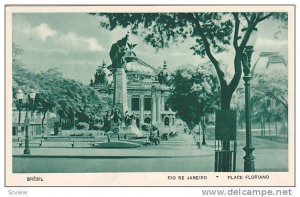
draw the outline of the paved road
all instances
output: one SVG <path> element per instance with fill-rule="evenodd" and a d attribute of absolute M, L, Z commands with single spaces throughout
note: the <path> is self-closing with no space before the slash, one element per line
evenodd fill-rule
<path fill-rule="evenodd" d="M 15 173 L 24 172 L 29 172 L 42 173 L 46 172 L 57 173 L 69 173 L 76 172 L 80 173 L 97 172 L 191 172 L 212 171 L 214 170 L 211 164 L 213 161 L 213 157 L 202 156 L 204 157 L 171 158 L 138 158 L 116 159 L 102 159 L 72 158 L 66 158 L 68 159 L 60 158 L 13 158 L 14 165 L 13 166 L 13 170 Z"/>
<path fill-rule="evenodd" d="M 192 136 L 181 132 L 177 137 L 173 138 L 168 141 L 162 141 L 159 146 L 151 146 L 134 149 L 114 149 L 70 148 L 63 147 L 49 148 L 31 148 L 32 155 L 40 155 L 37 157 L 13 157 L 13 172 L 18 173 L 32 172 L 41 173 L 51 173 L 94 172 L 210 172 L 214 171 L 214 141 L 210 133 L 207 140 L 208 146 L 202 147 L 198 149 Z M 275 142 L 263 139 L 255 138 L 253 140 L 256 149 L 254 153 L 256 158 L 255 162 L 257 171 L 287 171 L 287 163 L 288 157 L 287 144 Z M 237 162 L 237 171 L 243 171 L 243 157 L 245 153 L 242 149 L 244 145 L 244 135 L 241 131 L 238 135 Z M 22 148 L 13 148 L 14 155 L 21 155 L 23 150 Z M 69 155 L 71 158 L 63 158 L 64 155 Z M 121 158 L 116 156 L 125 156 L 128 158 Z M 54 155 L 60 155 L 63 157 L 58 157 Z M 40 157 L 42 155 L 47 157 Z"/>

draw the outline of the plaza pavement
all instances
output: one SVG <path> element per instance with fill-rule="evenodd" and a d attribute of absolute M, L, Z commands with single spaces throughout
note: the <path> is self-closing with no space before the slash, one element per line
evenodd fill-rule
<path fill-rule="evenodd" d="M 32 156 L 23 156 L 24 147 L 18 148 L 15 141 L 13 151 L 13 172 L 17 173 L 32 172 L 51 172 L 55 173 L 94 172 L 214 172 L 214 136 L 213 132 L 208 132 L 206 140 L 207 144 L 199 149 L 192 135 L 190 135 L 180 132 L 178 136 L 174 138 L 170 138 L 169 141 L 161 141 L 160 145 L 145 146 L 140 148 L 114 149 L 91 148 L 91 146 L 88 142 L 80 147 L 71 148 L 71 142 L 45 142 L 40 149 L 37 145 L 31 148 Z M 253 136 L 253 146 L 256 148 L 254 152 L 256 172 L 284 172 L 288 171 L 288 144 L 260 138 Z M 240 130 L 237 134 L 237 160 L 236 167 L 238 172 L 242 172 L 243 170 L 245 152 L 243 150 L 245 143 L 245 131 Z"/>
<path fill-rule="evenodd" d="M 50 142 L 44 141 L 41 147 L 39 149 L 38 144 L 31 145 L 31 155 L 27 156 L 23 154 L 24 145 L 19 149 L 17 142 L 14 143 L 13 148 L 13 157 L 59 157 L 66 158 L 70 157 L 81 158 L 134 158 L 169 157 L 192 157 L 212 155 L 214 154 L 214 149 L 209 146 L 201 146 L 201 148 L 198 148 L 194 139 L 192 135 L 186 134 L 182 132 L 173 138 L 169 138 L 167 142 L 162 140 L 159 145 L 145 145 L 138 148 L 96 148 L 92 147 L 92 144 L 88 142 L 75 144 L 74 148 L 71 147 L 71 142 Z M 35 142 L 40 142 L 36 138 Z"/>

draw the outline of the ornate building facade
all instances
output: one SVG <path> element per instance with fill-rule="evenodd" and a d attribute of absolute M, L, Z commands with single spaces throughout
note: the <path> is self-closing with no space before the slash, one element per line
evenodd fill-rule
<path fill-rule="evenodd" d="M 127 94 L 128 96 L 127 100 L 128 112 L 135 114 L 138 128 L 143 123 L 151 123 L 156 125 L 160 128 L 169 127 L 175 125 L 175 113 L 169 107 L 167 103 L 167 99 L 170 93 L 170 88 L 166 85 L 169 75 L 166 62 L 165 61 L 162 70 L 158 70 L 136 57 L 125 57 L 126 62 L 124 66 L 127 78 Z M 99 66 L 95 74 L 95 79 L 91 81 L 90 85 L 95 89 L 101 93 L 108 93 L 112 95 L 114 88 L 114 81 L 111 66 L 107 66 L 104 61 L 101 66 Z"/>

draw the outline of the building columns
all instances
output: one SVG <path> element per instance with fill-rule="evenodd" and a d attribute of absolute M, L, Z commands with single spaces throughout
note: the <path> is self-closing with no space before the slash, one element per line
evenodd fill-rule
<path fill-rule="evenodd" d="M 156 123 L 156 107 L 157 109 L 156 104 L 156 99 L 155 94 L 154 96 L 153 94 L 151 99 L 152 101 L 151 110 L 152 108 L 151 113 L 151 120 L 152 124 Z"/>
<path fill-rule="evenodd" d="M 160 124 L 161 120 L 161 98 L 159 94 L 156 99 L 157 103 L 156 104 L 156 116 L 157 124 Z"/>
<path fill-rule="evenodd" d="M 140 95 L 140 123 L 144 123 L 144 95 Z"/>
<path fill-rule="evenodd" d="M 132 111 L 132 96 L 130 95 L 128 95 L 128 111 L 131 115 Z"/>
<path fill-rule="evenodd" d="M 162 95 L 161 98 L 161 111 L 165 111 L 165 99 Z"/>

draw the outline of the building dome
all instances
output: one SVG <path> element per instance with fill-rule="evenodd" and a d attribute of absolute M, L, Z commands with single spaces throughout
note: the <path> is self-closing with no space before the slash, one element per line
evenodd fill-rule
<path fill-rule="evenodd" d="M 94 84 L 100 84 L 111 85 L 113 81 L 113 76 L 110 70 L 108 69 L 106 64 L 104 60 L 103 61 L 102 66 L 99 66 L 95 74 L 95 79 L 93 83 Z"/>
<path fill-rule="evenodd" d="M 138 62 L 127 62 L 126 64 L 125 62 L 125 67 L 127 72 L 132 72 L 142 74 L 151 75 L 155 75 L 155 73 L 152 68 L 146 67 Z"/>
<path fill-rule="evenodd" d="M 127 73 L 130 74 L 139 74 L 151 76 L 155 76 L 157 74 L 157 70 L 141 60 L 135 57 L 127 57 L 126 59 L 126 63 L 124 64 L 124 68 L 125 68 Z"/>

